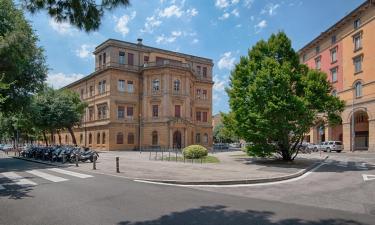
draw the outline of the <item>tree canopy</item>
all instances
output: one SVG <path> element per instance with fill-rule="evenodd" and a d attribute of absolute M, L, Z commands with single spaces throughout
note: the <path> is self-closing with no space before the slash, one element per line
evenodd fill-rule
<path fill-rule="evenodd" d="M 0 3 L 0 111 L 4 113 L 21 111 L 23 107 L 30 100 L 31 94 L 36 92 L 42 87 L 46 77 L 47 71 L 43 54 L 43 49 L 37 46 L 38 39 L 31 27 L 24 17 L 22 10 L 17 9 L 11 0 L 2 0 Z"/>
<path fill-rule="evenodd" d="M 83 29 L 87 32 L 97 30 L 101 24 L 101 20 L 106 10 L 111 10 L 121 6 L 126 7 L 130 5 L 129 0 L 103 0 L 99 1 L 93 0 L 22 0 L 24 6 L 30 13 L 35 13 L 41 10 L 46 10 L 48 14 L 58 22 L 68 22 L 79 29 Z"/>
<path fill-rule="evenodd" d="M 344 107 L 344 103 L 331 94 L 332 88 L 327 79 L 327 75 L 320 71 L 308 69 L 305 65 L 300 64 L 298 54 L 293 50 L 291 42 L 284 32 L 280 32 L 272 35 L 267 41 L 261 40 L 250 49 L 247 56 L 243 56 L 235 67 L 231 74 L 229 87 L 227 90 L 231 112 L 236 125 L 231 127 L 237 135 L 252 144 L 248 147 L 248 154 L 264 157 L 279 154 L 285 160 L 293 160 L 298 153 L 299 144 L 303 139 L 304 135 L 319 117 L 323 117 L 327 121 L 333 124 L 340 123 L 340 115 Z"/>

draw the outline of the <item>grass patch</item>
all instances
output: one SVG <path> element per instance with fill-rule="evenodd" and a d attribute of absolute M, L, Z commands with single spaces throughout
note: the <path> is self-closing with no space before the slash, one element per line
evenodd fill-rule
<path fill-rule="evenodd" d="M 213 156 L 206 156 L 201 159 L 189 159 L 185 158 L 185 162 L 188 163 L 219 163 L 220 161 L 217 157 Z M 165 156 L 167 157 L 163 157 L 163 159 L 160 158 L 159 160 L 168 161 L 175 161 L 184 162 L 184 157 L 178 156 L 176 161 L 176 157 L 174 156 L 170 156 L 172 157 Z"/>

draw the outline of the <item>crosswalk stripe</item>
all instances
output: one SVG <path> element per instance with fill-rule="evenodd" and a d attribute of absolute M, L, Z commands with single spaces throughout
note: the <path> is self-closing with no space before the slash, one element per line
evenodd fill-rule
<path fill-rule="evenodd" d="M 24 178 L 13 172 L 5 172 L 1 173 L 1 174 L 14 182 L 15 184 L 20 185 L 37 185 L 36 183 L 30 180 Z"/>
<path fill-rule="evenodd" d="M 90 175 L 74 172 L 66 170 L 56 168 L 52 168 L 47 170 L 53 171 L 55 172 L 64 174 L 76 177 L 83 178 L 89 178 L 94 176 Z"/>
<path fill-rule="evenodd" d="M 66 181 L 69 180 L 61 177 L 56 176 L 46 173 L 36 170 L 28 170 L 30 171 L 26 171 L 26 172 L 42 178 L 53 182 L 59 182 Z"/>

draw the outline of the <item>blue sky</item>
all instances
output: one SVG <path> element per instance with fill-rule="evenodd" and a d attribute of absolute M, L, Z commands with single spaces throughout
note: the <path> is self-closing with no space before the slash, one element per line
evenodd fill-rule
<path fill-rule="evenodd" d="M 228 83 L 230 71 L 242 55 L 246 55 L 249 48 L 261 39 L 267 39 L 272 33 L 282 30 L 292 39 L 293 47 L 297 50 L 321 33 L 363 2 L 364 0 L 286 0 L 280 1 L 270 0 L 151 0 L 131 0 L 132 5 L 127 8 L 121 8 L 106 13 L 99 30 L 88 34 L 78 30 L 68 24 L 58 24 L 43 12 L 27 16 L 40 39 L 40 44 L 45 50 L 48 65 L 50 69 L 47 82 L 57 88 L 65 85 L 89 74 L 94 71 L 94 60 L 91 53 L 96 46 L 109 38 L 113 38 L 133 42 L 139 37 L 143 38 L 143 43 L 147 45 L 204 57 L 212 58 L 215 64 L 213 74 L 215 83 L 213 97 L 213 113 L 229 111 L 228 98 L 224 90 Z"/>

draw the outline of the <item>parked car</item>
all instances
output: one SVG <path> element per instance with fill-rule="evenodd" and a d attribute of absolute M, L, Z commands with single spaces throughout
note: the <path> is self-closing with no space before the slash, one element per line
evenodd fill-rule
<path fill-rule="evenodd" d="M 239 143 L 232 143 L 228 145 L 230 146 L 228 147 L 235 148 L 241 148 L 241 144 Z"/>
<path fill-rule="evenodd" d="M 325 141 L 327 142 L 322 142 L 320 146 L 319 145 L 319 150 L 326 152 L 336 151 L 337 152 L 341 152 L 343 149 L 343 145 L 341 141 Z"/>

